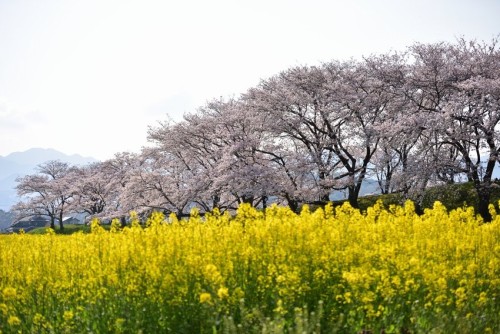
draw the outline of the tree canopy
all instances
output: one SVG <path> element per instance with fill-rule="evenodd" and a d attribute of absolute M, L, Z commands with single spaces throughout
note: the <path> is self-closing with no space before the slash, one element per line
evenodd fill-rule
<path fill-rule="evenodd" d="M 459 40 L 455 43 L 415 44 L 404 51 L 371 56 L 359 61 L 333 61 L 314 66 L 296 66 L 264 80 L 237 97 L 210 101 L 178 122 L 163 122 L 149 129 L 148 138 L 151 145 L 138 154 L 122 153 L 107 161 L 83 167 L 71 167 L 53 162 L 40 166 L 39 173 L 18 180 L 18 195 L 29 196 L 15 208 L 26 214 L 44 214 L 58 219 L 66 209 L 102 216 L 120 216 L 131 210 L 146 212 L 156 210 L 179 216 L 187 215 L 194 206 L 204 213 L 213 210 L 231 210 L 243 202 L 262 207 L 272 203 L 288 205 L 296 211 L 303 203 L 321 203 L 329 200 L 335 191 L 345 191 L 350 204 L 356 208 L 362 183 L 368 178 L 377 180 L 381 193 L 398 192 L 418 202 L 423 190 L 428 186 L 467 180 L 473 183 L 479 198 L 479 212 L 485 220 L 490 220 L 488 206 L 493 184 L 493 171 L 500 155 L 500 53 L 496 40 L 485 42 Z"/>

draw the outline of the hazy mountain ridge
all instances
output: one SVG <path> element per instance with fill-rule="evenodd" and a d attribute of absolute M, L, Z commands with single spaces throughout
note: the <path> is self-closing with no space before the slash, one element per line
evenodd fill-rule
<path fill-rule="evenodd" d="M 17 195 L 15 189 L 16 184 L 15 180 L 18 177 L 35 172 L 38 165 L 49 160 L 58 160 L 69 163 L 71 165 L 84 165 L 98 160 L 91 157 L 84 157 L 78 154 L 68 155 L 53 149 L 33 148 L 23 152 L 15 152 L 5 156 L 0 156 L 0 210 L 8 211 L 12 205 L 18 201 Z"/>
<path fill-rule="evenodd" d="M 4 210 L 0 210 L 0 231 L 5 229 L 8 228 L 11 224 L 14 218 L 12 213 L 3 211 Z"/>
<path fill-rule="evenodd" d="M 53 149 L 34 148 L 21 152 L 14 152 L 4 157 L 0 157 L 1 167 L 3 167 L 3 163 L 10 164 L 32 167 L 32 168 L 41 163 L 51 160 L 60 160 L 68 163 L 74 165 L 79 165 L 97 161 L 95 158 L 89 157 L 84 157 L 78 154 L 69 155 Z M 1 174 L 3 170 L 0 169 Z"/>

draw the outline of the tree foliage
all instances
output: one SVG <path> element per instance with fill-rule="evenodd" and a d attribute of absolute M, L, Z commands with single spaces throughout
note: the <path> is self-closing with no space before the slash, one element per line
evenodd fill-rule
<path fill-rule="evenodd" d="M 361 186 L 367 178 L 376 179 L 382 194 L 399 193 L 404 199 L 411 198 L 421 203 L 423 191 L 430 186 L 466 181 L 471 181 L 478 196 L 479 212 L 486 221 L 490 219 L 488 206 L 493 186 L 493 171 L 500 155 L 500 52 L 495 40 L 490 43 L 459 40 L 455 43 L 414 44 L 404 52 L 370 56 L 360 61 L 333 61 L 314 66 L 295 66 L 264 80 L 238 97 L 211 100 L 178 122 L 162 122 L 148 130 L 148 137 L 151 145 L 138 154 L 122 153 L 107 161 L 83 167 L 60 166 L 62 170 L 49 171 L 49 165 L 42 166 L 39 172 L 19 180 L 18 193 L 29 198 L 17 206 L 20 212 L 58 217 L 69 205 L 72 210 L 105 217 L 122 216 L 132 209 L 141 212 L 159 211 L 183 217 L 195 206 L 202 212 L 232 210 L 242 203 L 264 208 L 271 202 L 289 205 L 295 212 L 304 203 L 323 203 L 329 200 L 334 192 L 344 191 L 351 206 L 357 207 Z"/>

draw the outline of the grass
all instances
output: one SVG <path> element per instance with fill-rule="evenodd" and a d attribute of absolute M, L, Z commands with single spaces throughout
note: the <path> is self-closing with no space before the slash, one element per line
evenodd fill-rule
<path fill-rule="evenodd" d="M 90 227 L 89 225 L 77 224 L 67 224 L 62 231 L 60 230 L 59 226 L 56 226 L 55 233 L 58 234 L 69 235 L 77 232 L 90 233 Z M 47 231 L 48 227 L 42 227 L 31 230 L 26 234 L 42 235 L 47 233 Z"/>

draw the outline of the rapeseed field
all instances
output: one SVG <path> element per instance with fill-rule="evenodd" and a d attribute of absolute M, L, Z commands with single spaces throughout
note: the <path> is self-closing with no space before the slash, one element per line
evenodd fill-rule
<path fill-rule="evenodd" d="M 483 224 L 470 207 L 449 212 L 438 202 L 421 216 L 417 215 L 410 201 L 402 207 L 394 206 L 384 209 L 379 203 L 362 213 L 346 204 L 338 207 L 327 206 L 312 212 L 306 206 L 299 215 L 286 208 L 274 206 L 263 212 L 242 204 L 235 216 L 216 212 L 201 218 L 195 210 L 187 221 L 154 213 L 142 227 L 134 214 L 129 227 L 121 229 L 115 220 L 110 230 L 104 230 L 96 220 L 92 224 L 92 233 L 30 235 L 24 234 L 0 236 L 0 333 L 383 333 L 500 333 L 500 217 L 495 214 L 492 223 Z"/>

